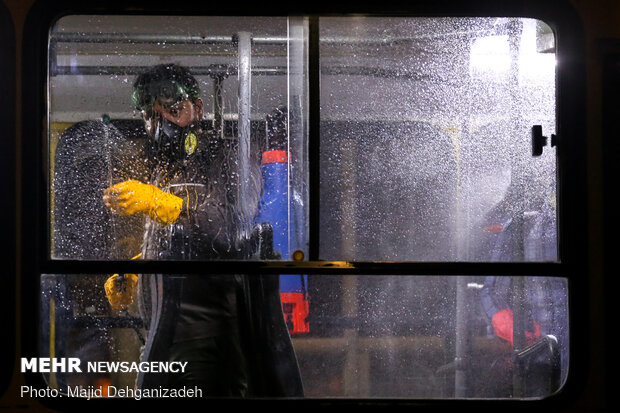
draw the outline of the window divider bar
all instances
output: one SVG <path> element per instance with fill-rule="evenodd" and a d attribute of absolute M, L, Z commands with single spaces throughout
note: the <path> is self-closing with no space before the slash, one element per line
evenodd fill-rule
<path fill-rule="evenodd" d="M 319 33 L 319 16 L 310 16 L 308 22 L 309 26 L 308 37 L 308 50 L 309 114 L 308 124 L 309 126 L 308 141 L 309 159 L 309 260 L 318 260 L 319 256 L 320 234 L 320 127 L 320 56 Z"/>
<path fill-rule="evenodd" d="M 357 262 L 337 261 L 234 261 L 230 260 L 212 261 L 180 261 L 122 260 L 88 261 L 50 260 L 40 267 L 40 273 L 49 274 L 100 274 L 129 273 L 146 274 L 155 273 L 172 274 L 203 274 L 207 273 L 228 274 L 290 274 L 301 273 L 305 274 L 346 275 L 423 275 L 436 276 L 447 275 L 451 276 L 466 275 L 532 276 L 570 277 L 571 269 L 564 264 L 551 262 L 525 262 L 521 263 L 511 262 Z"/>

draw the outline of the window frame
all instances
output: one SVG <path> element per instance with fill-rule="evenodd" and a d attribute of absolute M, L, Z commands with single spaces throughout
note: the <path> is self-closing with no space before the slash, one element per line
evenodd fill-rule
<path fill-rule="evenodd" d="M 2 42 L 0 49 L 0 122 L 3 126 L 3 137 L 0 141 L 0 175 L 3 179 L 7 196 L 1 201 L 1 209 L 4 217 L 15 217 L 17 209 L 12 197 L 16 194 L 16 168 L 15 116 L 16 112 L 15 107 L 15 30 L 11 16 L 8 9 L 4 3 L 0 3 L 0 38 Z M 16 283 L 12 276 L 15 272 L 16 266 L 16 247 L 15 243 L 17 224 L 12 220 L 5 224 L 4 239 L 1 258 L 6 274 L 9 274 L 8 281 L 5 277 L 1 300 L 0 312 L 7 315 L 6 331 L 14 331 L 15 298 L 12 293 L 15 289 Z M 0 392 L 3 392 L 10 381 L 10 373 L 14 360 L 14 342 L 6 343 L 7 347 L 0 357 L 0 364 L 2 373 L 0 377 Z"/>
<path fill-rule="evenodd" d="M 305 261 L 209 261 L 209 265 L 218 273 L 276 274 L 287 273 L 355 275 L 510 275 L 563 277 L 568 278 L 571 341 L 570 372 L 567 382 L 560 392 L 541 401 L 571 399 L 572 389 L 583 385 L 587 364 L 585 360 L 586 345 L 583 331 L 587 331 L 587 285 L 588 263 L 585 133 L 585 73 L 584 37 L 580 21 L 574 9 L 566 2 L 544 3 L 528 0 L 499 3 L 490 1 L 454 2 L 446 0 L 434 1 L 422 0 L 404 8 L 397 2 L 386 2 L 380 5 L 331 5 L 326 9 L 290 5 L 289 9 L 265 10 L 256 5 L 243 9 L 243 15 L 309 15 L 309 204 L 309 259 Z M 318 261 L 320 192 L 319 188 L 320 116 L 319 27 L 320 15 L 359 14 L 412 17 L 523 17 L 544 20 L 556 33 L 557 76 L 556 93 L 557 133 L 558 223 L 558 262 L 422 262 Z M 22 357 L 36 357 L 41 274 L 140 273 L 204 273 L 204 261 L 118 261 L 58 260 L 50 257 L 49 211 L 46 118 L 47 53 L 49 31 L 61 16 L 73 14 L 108 14 L 235 15 L 240 11 L 231 5 L 180 5 L 153 8 L 151 2 L 133 1 L 123 2 L 122 6 L 112 2 L 102 3 L 101 7 L 87 6 L 86 2 L 58 1 L 50 4 L 39 0 L 31 9 L 24 27 L 23 56 L 23 107 L 21 175 L 21 229 L 22 339 Z M 28 373 L 28 380 L 38 384 L 42 379 L 37 374 Z M 459 402 L 448 400 L 422 400 L 429 403 Z"/>

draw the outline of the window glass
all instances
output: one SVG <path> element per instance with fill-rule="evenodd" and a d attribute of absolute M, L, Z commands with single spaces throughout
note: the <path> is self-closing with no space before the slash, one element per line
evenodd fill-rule
<path fill-rule="evenodd" d="M 319 145 L 320 188 L 319 259 L 361 261 L 557 261 L 556 154 L 551 137 L 555 132 L 555 60 L 553 36 L 547 25 L 533 19 L 457 18 L 331 17 L 319 19 L 320 96 L 308 95 L 309 27 L 305 18 L 273 18 L 134 16 L 68 16 L 59 20 L 50 33 L 48 93 L 51 257 L 56 259 L 297 260 L 308 256 L 309 143 Z M 298 275 L 214 274 L 211 267 L 202 274 L 49 274 L 41 276 L 41 354 L 90 362 L 170 362 L 178 351 L 194 354 L 187 343 L 204 342 L 225 332 L 234 342 L 241 355 L 231 357 L 239 371 L 248 371 L 249 395 L 285 397 L 525 398 L 550 396 L 562 386 L 568 370 L 567 279 L 521 276 Z M 95 371 L 46 374 L 50 387 L 151 388 L 174 386 L 139 371 Z M 320 99 L 320 142 L 308 142 L 308 101 Z M 284 388 L 265 388 L 273 371 L 287 374 Z M 536 125 L 549 140 L 540 153 L 532 143 Z"/>
<path fill-rule="evenodd" d="M 557 259 L 555 184 L 555 149 L 547 145 L 541 156 L 532 156 L 532 125 L 541 125 L 545 137 L 555 133 L 555 60 L 551 31 L 544 23 L 532 19 L 455 18 L 329 17 L 320 19 L 321 102 L 321 258 L 355 260 L 490 261 L 553 261 Z"/>
<path fill-rule="evenodd" d="M 568 375 L 568 339 L 567 280 L 563 278 L 474 276 L 468 277 L 429 276 L 317 276 L 309 276 L 311 302 L 307 332 L 291 334 L 291 344 L 303 385 L 303 398 L 339 397 L 346 398 L 536 398 L 549 396 L 559 390 Z M 66 387 L 102 388 L 111 396 L 120 396 L 119 389 L 133 388 L 140 374 L 131 365 L 138 362 L 153 329 L 143 311 L 151 296 L 140 290 L 135 291 L 133 299 L 124 310 L 113 309 L 106 299 L 103 286 L 106 276 L 45 275 L 41 279 L 42 292 L 41 356 L 78 358 L 83 372 L 61 372 L 46 375 L 51 387 L 66 391 Z M 255 316 L 271 327 L 257 331 L 248 327 L 249 314 L 239 314 L 243 329 L 242 342 L 250 360 L 258 357 L 268 362 L 263 373 L 287 366 L 285 339 L 278 346 L 279 358 L 271 360 L 263 347 L 265 336 L 277 330 L 278 319 L 264 309 Z M 88 362 L 105 362 L 88 372 Z M 176 325 L 183 320 L 174 317 L 168 324 Z M 153 276 L 140 275 L 142 280 Z"/>
<path fill-rule="evenodd" d="M 271 18 L 136 16 L 66 16 L 51 29 L 49 53 L 49 121 L 51 256 L 60 259 L 128 259 L 140 255 L 144 259 L 289 259 L 294 251 L 306 252 L 306 136 L 306 30 L 303 19 Z M 259 243 L 272 231 L 275 251 L 268 251 Z M 173 64 L 187 69 L 194 80 L 179 75 Z"/>

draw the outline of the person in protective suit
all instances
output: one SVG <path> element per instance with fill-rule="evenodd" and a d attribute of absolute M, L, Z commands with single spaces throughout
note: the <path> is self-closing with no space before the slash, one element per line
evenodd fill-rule
<path fill-rule="evenodd" d="M 253 216 L 260 200 L 261 190 L 258 150 L 249 161 L 251 188 L 244 201 L 255 209 L 241 211 L 238 192 L 240 175 L 236 140 L 222 138 L 202 119 L 203 109 L 197 81 L 185 67 L 163 63 L 137 76 L 133 86 L 132 102 L 141 111 L 148 136 L 147 149 L 150 175 L 146 181 L 127 180 L 104 190 L 104 203 L 112 212 L 123 215 L 144 215 L 146 223 L 141 258 L 152 260 L 193 260 L 247 259 L 257 253 L 256 228 L 252 228 Z M 203 396 L 301 396 L 303 392 L 297 364 L 280 305 L 278 275 L 250 276 L 206 273 L 197 275 L 115 275 L 106 282 L 106 292 L 113 307 L 123 308 L 132 302 L 133 289 L 137 291 L 148 333 L 142 355 L 142 361 L 188 361 L 184 374 L 139 374 L 137 385 L 142 388 L 200 386 Z"/>
<path fill-rule="evenodd" d="M 567 375 L 568 353 L 568 300 L 565 279 L 550 277 L 523 277 L 521 284 L 516 284 L 516 277 L 486 276 L 480 294 L 482 309 L 486 316 L 493 335 L 510 344 L 510 348 L 515 348 L 516 339 L 513 335 L 514 310 L 518 308 L 524 320 L 523 345 L 529 347 L 544 337 L 551 336 L 557 340 L 560 354 L 560 381 L 563 382 Z M 524 211 L 517 207 L 517 191 L 511 185 L 505 198 L 488 213 L 483 223 L 482 230 L 484 235 L 481 239 L 480 259 L 493 262 L 546 261 L 555 261 L 557 257 L 557 235 L 554 199 L 552 190 L 544 187 L 540 190 L 541 195 L 533 199 Z"/>

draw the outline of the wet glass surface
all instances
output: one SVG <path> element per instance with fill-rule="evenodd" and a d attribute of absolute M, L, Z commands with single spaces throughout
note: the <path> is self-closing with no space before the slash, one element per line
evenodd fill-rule
<path fill-rule="evenodd" d="M 546 25 L 534 20 L 489 19 L 351 18 L 321 18 L 321 258 L 337 260 L 510 261 L 556 261 L 555 148 L 546 149 L 540 157 L 532 157 L 531 126 L 540 124 L 547 135 L 555 132 L 555 56 L 540 45 Z"/>
<path fill-rule="evenodd" d="M 49 117 L 51 256 L 64 259 L 129 259 L 141 253 L 147 259 L 250 259 L 266 255 L 253 246 L 259 225 L 268 224 L 273 228 L 276 250 L 270 259 L 289 259 L 294 251 L 307 252 L 307 160 L 306 92 L 304 19 L 271 18 L 132 16 L 66 16 L 59 20 L 50 35 Z M 192 127 L 200 131 L 198 140 L 179 142 L 183 155 L 174 162 L 164 162 L 162 152 L 168 144 L 150 137 L 146 131 L 153 123 L 142 118 L 151 111 L 132 105 L 133 87 L 137 75 L 158 64 L 181 64 L 197 79 L 202 118 Z M 187 188 L 203 188 L 200 194 L 189 195 L 184 204 L 184 214 L 158 233 L 161 239 L 182 239 L 186 241 L 160 242 L 157 251 L 145 252 L 145 228 L 151 225 L 143 212 L 127 215 L 107 208 L 102 199 L 104 190 L 125 181 L 145 182 L 182 199 Z M 220 229 L 215 242 L 204 224 L 223 214 L 228 215 L 232 227 Z M 187 243 L 192 251 L 176 251 L 179 242 Z M 211 247 L 218 241 L 228 247 Z"/>
<path fill-rule="evenodd" d="M 304 386 L 304 397 L 313 398 L 335 397 L 354 398 L 537 398 L 550 396 L 562 387 L 568 373 L 568 323 L 567 280 L 562 278 L 529 277 L 355 276 L 317 276 L 309 276 L 308 291 L 311 305 L 308 317 L 309 330 L 302 333 L 290 333 Z M 140 302 L 146 299 L 136 292 L 127 310 L 113 310 L 107 301 L 103 289 L 106 275 L 46 275 L 41 278 L 42 294 L 41 356 L 78 357 L 84 365 L 89 361 L 122 362 L 138 362 L 143 340 L 149 333 L 140 310 Z M 61 389 L 69 385 L 98 385 L 133 386 L 137 372 L 126 371 L 112 374 L 70 373 L 52 375 L 46 378 Z"/>
<path fill-rule="evenodd" d="M 66 16 L 52 31 L 50 49 L 50 194 L 51 256 L 56 259 L 131 259 L 146 251 L 149 259 L 289 259 L 295 250 L 307 253 L 308 201 L 307 24 L 303 19 L 94 16 Z M 362 261 L 557 261 L 557 231 L 555 149 L 547 145 L 540 156 L 532 156 L 531 127 L 540 124 L 546 137 L 555 132 L 555 61 L 553 37 L 544 23 L 528 19 L 463 19 L 332 17 L 320 19 L 321 106 L 320 139 L 320 259 Z M 528 277 L 379 276 L 293 275 L 281 279 L 281 302 L 308 397 L 469 398 L 547 397 L 555 392 L 566 378 L 568 347 L 567 281 L 563 278 Z M 148 330 L 139 308 L 140 294 L 125 311 L 112 309 L 103 288 L 111 274 L 93 275 L 46 275 L 41 277 L 41 354 L 109 361 L 137 361 Z M 197 181 L 153 178 L 152 149 L 140 111 L 132 107 L 130 96 L 135 75 L 148 66 L 169 61 L 181 62 L 195 72 L 204 102 L 204 122 L 214 143 L 205 160 L 226 160 Z M 101 200 L 107 187 L 130 180 L 149 182 L 178 197 L 187 195 L 198 204 L 209 203 L 209 185 L 223 185 L 237 226 L 225 239 L 232 248 L 225 254 L 195 254 L 203 236 L 191 220 L 157 228 L 149 217 L 112 215 Z M 135 383 L 135 374 L 99 376 L 71 375 L 48 376 L 49 385 Z M 251 33 L 251 70 L 243 81 L 240 43 Z M 255 230 L 266 221 L 274 231 L 273 254 L 256 247 L 266 233 Z M 154 253 L 144 238 L 160 232 Z M 279 215 L 262 214 L 266 206 L 278 204 Z M 305 294 L 300 302 L 283 294 L 301 291 Z M 309 305 L 299 321 L 293 307 Z M 510 342 L 521 351 L 517 359 Z M 260 179 L 250 170 L 261 168 Z"/>

